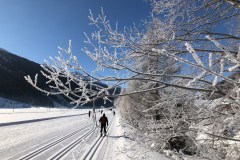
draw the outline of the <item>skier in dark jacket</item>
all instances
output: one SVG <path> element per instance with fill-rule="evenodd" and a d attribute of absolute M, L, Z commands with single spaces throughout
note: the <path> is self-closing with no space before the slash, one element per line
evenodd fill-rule
<path fill-rule="evenodd" d="M 102 135 L 102 131 L 104 128 L 104 133 L 106 136 L 106 124 L 108 127 L 108 119 L 105 115 L 104 113 L 103 115 L 99 120 L 99 121 L 101 124 L 101 129 L 100 133 L 101 131 L 101 137 Z"/>
<path fill-rule="evenodd" d="M 91 114 L 91 113 L 90 109 L 89 111 L 88 115 L 89 113 L 89 119 Z"/>

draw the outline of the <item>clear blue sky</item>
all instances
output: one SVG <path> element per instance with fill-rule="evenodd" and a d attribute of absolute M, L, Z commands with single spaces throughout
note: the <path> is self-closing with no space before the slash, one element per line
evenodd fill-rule
<path fill-rule="evenodd" d="M 115 24 L 116 20 L 121 26 L 127 25 L 126 26 L 132 25 L 134 21 L 137 25 L 143 19 L 149 17 L 150 7 L 144 0 L 0 0 L 0 47 L 20 56 L 42 64 L 44 59 L 48 59 L 49 55 L 53 57 L 57 55 L 58 46 L 65 48 L 68 46 L 68 40 L 72 39 L 73 50 L 74 54 L 79 55 L 84 44 L 83 43 L 84 38 L 83 31 L 88 33 L 92 30 L 88 23 L 89 8 L 95 14 L 100 13 L 101 6 L 111 22 Z M 93 69 L 93 65 L 88 61 L 86 56 L 81 56 L 79 61 L 85 66 L 89 66 L 89 70 Z"/>

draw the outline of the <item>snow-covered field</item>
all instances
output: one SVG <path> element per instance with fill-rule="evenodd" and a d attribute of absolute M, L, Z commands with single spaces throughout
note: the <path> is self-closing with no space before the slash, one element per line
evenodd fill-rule
<path fill-rule="evenodd" d="M 130 159 L 139 160 L 166 160 L 170 159 L 162 155 L 155 152 L 153 152 L 142 147 L 136 142 L 126 135 L 129 129 L 130 128 L 126 128 L 126 126 L 121 124 L 120 121 L 120 116 L 116 114 L 116 118 L 115 118 L 111 127 L 109 130 L 108 136 L 104 138 L 102 142 L 99 147 L 100 148 L 96 153 L 93 158 L 95 160 L 101 159 L 106 160 L 126 160 Z"/>
<path fill-rule="evenodd" d="M 147 159 L 152 160 L 163 160 L 167 159 L 164 156 L 154 152 L 149 151 L 139 145 L 125 134 L 130 130 L 120 123 L 120 115 L 117 114 L 113 116 L 112 112 L 106 109 L 103 111 L 109 119 L 109 125 L 107 137 L 100 138 L 100 130 L 98 120 L 102 115 L 97 109 L 95 122 L 94 118 L 88 116 L 89 109 L 75 109 L 57 108 L 35 107 L 22 103 L 0 98 L 0 124 L 1 131 L 0 134 L 0 159 L 17 159 L 21 158 L 26 159 L 29 157 L 23 157 L 33 155 L 34 159 L 47 159 L 52 158 L 59 159 L 58 158 L 67 160 L 76 159 L 92 159 L 99 160 L 97 159 L 112 160 L 126 160 L 130 159 L 143 160 Z"/>
<path fill-rule="evenodd" d="M 107 136 L 101 139 L 99 135 L 100 130 L 98 122 L 96 126 L 91 117 L 88 117 L 88 109 L 75 110 L 71 109 L 62 109 L 46 108 L 40 107 L 42 108 L 26 108 L 11 110 L 13 109 L 0 109 L 0 123 L 7 124 L 5 123 L 21 122 L 28 121 L 28 123 L 21 123 L 13 125 L 0 126 L 1 130 L 0 135 L 0 159 L 16 159 L 40 149 L 50 145 L 49 149 L 36 156 L 36 159 L 46 159 L 55 155 L 61 155 L 63 148 L 69 148 L 74 142 L 76 145 L 70 148 L 65 155 L 59 159 L 82 159 L 95 145 L 93 153 L 89 153 L 93 159 L 116 160 L 126 160 L 134 158 L 135 159 L 143 160 L 147 159 L 152 160 L 158 159 L 165 160 L 164 156 L 146 150 L 137 145 L 137 143 L 125 136 L 126 128 L 122 127 L 119 121 L 119 115 L 113 116 L 112 112 L 106 110 L 104 111 L 109 119 L 109 128 Z M 97 122 L 102 114 L 97 110 Z M 59 118 L 47 119 L 52 117 L 63 117 Z M 35 119 L 38 119 L 37 121 L 30 121 Z M 70 116 L 72 115 L 78 115 L 76 116 Z M 46 119 L 42 121 L 40 119 Z"/>
<path fill-rule="evenodd" d="M 15 101 L 14 101 L 0 97 L 0 125 L 12 124 L 14 122 L 25 122 L 35 120 L 45 119 L 59 117 L 64 117 L 74 115 L 84 114 L 88 113 L 88 109 L 77 109 L 57 108 L 37 107 L 31 106 L 31 105 Z"/>
<path fill-rule="evenodd" d="M 41 107 L 39 108 L 22 108 L 14 109 L 14 112 L 13 109 L 0 109 L 0 125 L 4 123 L 6 123 L 32 120 L 48 118 L 61 117 L 73 115 L 84 114 L 88 113 L 88 110 L 86 109 L 66 109 L 48 108 Z"/>

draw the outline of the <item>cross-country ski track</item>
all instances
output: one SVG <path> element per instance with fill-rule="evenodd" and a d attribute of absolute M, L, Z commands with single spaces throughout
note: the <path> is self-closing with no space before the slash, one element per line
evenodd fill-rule
<path fill-rule="evenodd" d="M 67 116 L 60 119 L 56 118 L 37 121 L 33 121 L 28 123 L 16 123 L 16 125 L 3 125 L 0 127 L 2 132 L 0 133 L 0 137 L 2 137 L 2 143 L 0 143 L 0 147 L 4 149 L 0 149 L 0 159 L 17 160 L 32 160 L 30 159 L 39 160 L 47 159 L 51 160 L 64 159 L 69 159 L 69 154 L 71 158 L 73 152 L 77 153 L 75 152 L 77 147 L 79 152 L 83 153 L 89 149 L 91 144 L 94 147 L 95 144 L 93 143 L 95 139 L 99 139 L 100 135 L 99 123 L 93 123 L 92 118 L 87 116 L 87 114 L 80 114 L 76 116 Z M 109 121 L 109 125 L 106 130 L 108 130 L 113 120 L 112 112 L 107 113 Z M 64 123 L 73 125 L 70 127 L 60 127 Z M 97 112 L 97 120 L 100 118 L 101 114 Z M 49 134 L 45 133 L 49 131 Z M 28 138 L 27 134 L 29 135 L 29 140 Z M 78 149 L 81 148 L 81 150 Z"/>
<path fill-rule="evenodd" d="M 73 111 L 76 115 L 67 116 L 64 114 L 59 114 L 52 115 L 53 118 L 42 117 L 42 120 L 37 121 L 29 119 L 23 121 L 20 117 L 17 122 L 23 122 L 27 121 L 27 123 L 19 123 L 11 122 L 10 125 L 5 125 L 0 126 L 1 131 L 0 134 L 0 159 L 3 160 L 126 160 L 134 158 L 137 160 L 155 160 L 159 159 L 159 155 L 155 158 L 146 154 L 146 150 L 137 149 L 134 141 L 125 133 L 126 131 L 120 123 L 121 118 L 118 114 L 114 116 L 111 111 L 106 111 L 105 113 L 109 120 L 109 124 L 107 127 L 107 135 L 100 138 L 100 127 L 98 121 L 102 115 L 100 112 L 96 112 L 96 121 L 93 121 L 93 118 L 87 115 L 88 110 L 83 111 Z M 36 118 L 39 119 L 41 113 L 36 113 Z M 165 158 L 161 154 L 160 159 L 165 160 Z M 57 119 L 57 115 L 62 117 Z"/>

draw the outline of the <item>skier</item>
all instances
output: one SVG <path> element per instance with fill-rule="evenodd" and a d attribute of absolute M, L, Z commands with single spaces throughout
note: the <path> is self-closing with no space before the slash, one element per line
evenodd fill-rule
<path fill-rule="evenodd" d="M 90 109 L 89 111 L 88 115 L 89 113 L 89 119 L 91 114 L 91 113 Z"/>
<path fill-rule="evenodd" d="M 93 109 L 92 116 L 93 124 L 96 124 L 97 127 L 96 115 L 95 110 L 96 109 Z"/>
<path fill-rule="evenodd" d="M 105 115 L 104 113 L 103 115 L 99 120 L 99 121 L 101 124 L 101 129 L 100 133 L 101 131 L 101 137 L 102 135 L 102 131 L 104 128 L 104 135 L 106 135 L 106 124 L 108 127 L 108 119 Z"/>

